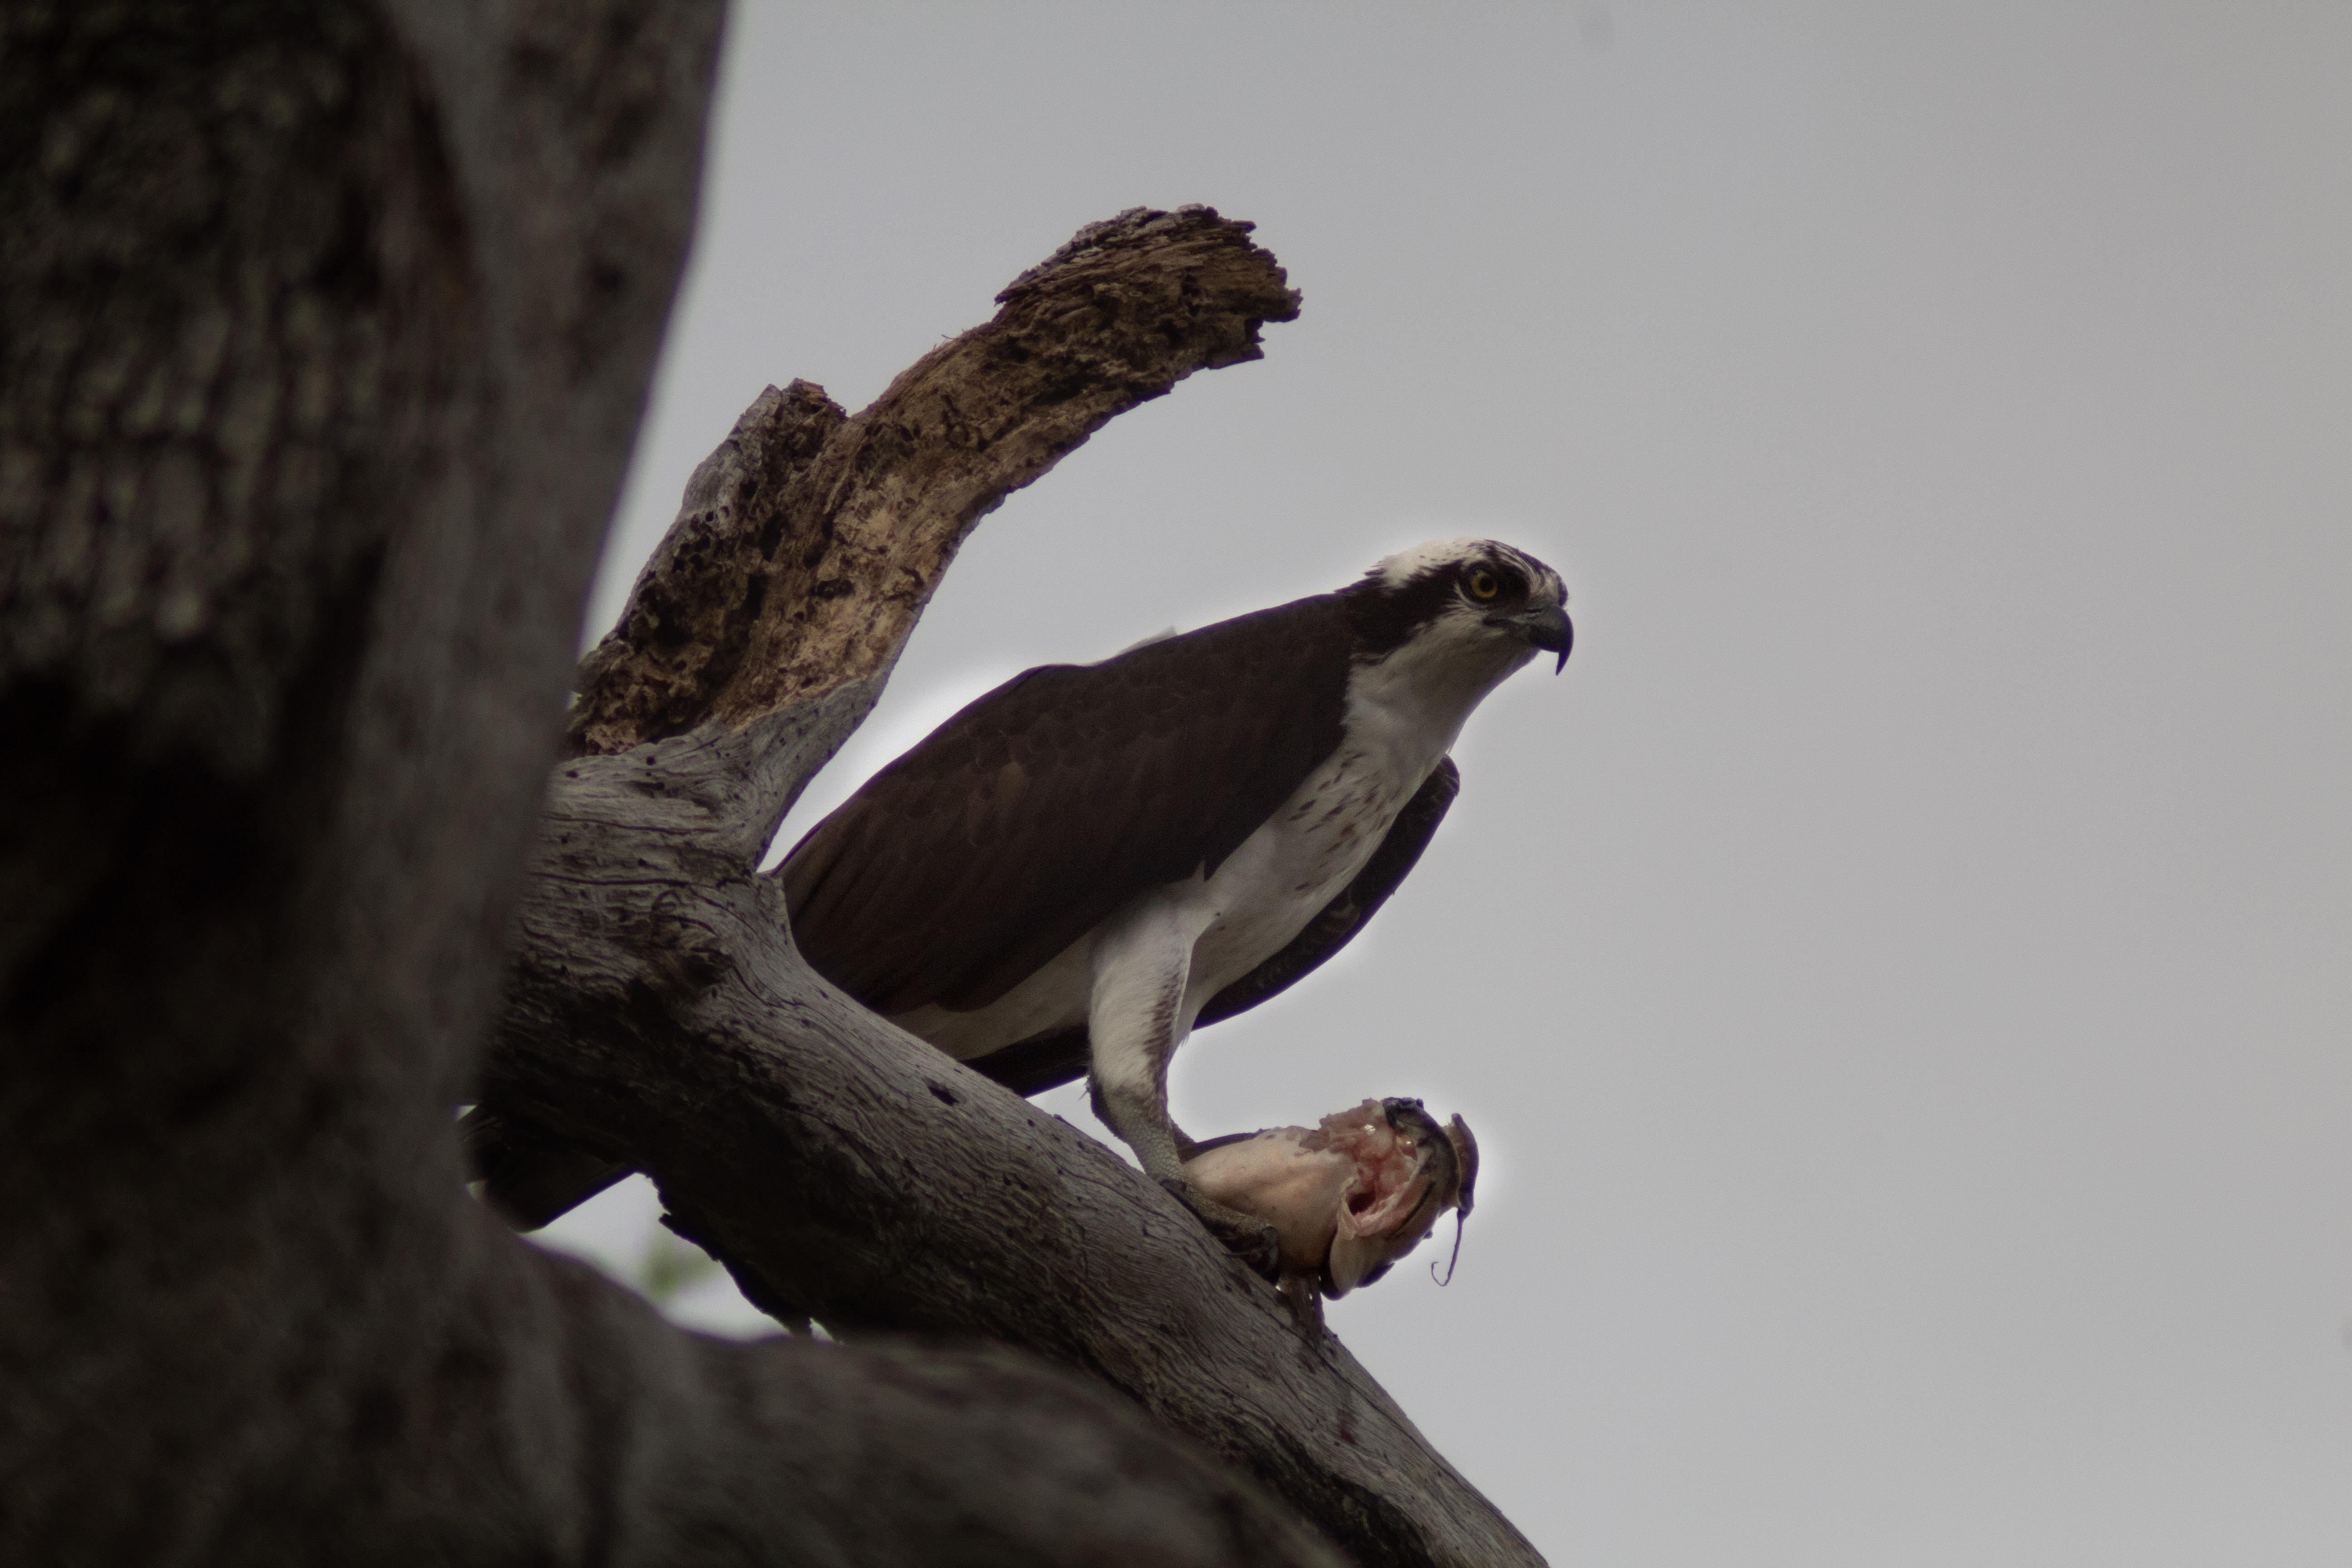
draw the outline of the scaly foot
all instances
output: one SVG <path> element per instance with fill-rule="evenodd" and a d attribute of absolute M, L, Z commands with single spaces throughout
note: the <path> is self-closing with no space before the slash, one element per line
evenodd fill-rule
<path fill-rule="evenodd" d="M 1281 1258 L 1279 1236 L 1274 1226 L 1265 1221 L 1211 1199 L 1182 1179 L 1162 1179 L 1160 1184 L 1181 1202 L 1199 1219 L 1207 1230 L 1260 1276 L 1272 1282 L 1279 1279 Z"/>

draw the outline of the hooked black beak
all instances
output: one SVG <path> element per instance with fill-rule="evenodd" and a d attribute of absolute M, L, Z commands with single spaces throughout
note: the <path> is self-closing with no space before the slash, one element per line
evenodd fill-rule
<path fill-rule="evenodd" d="M 1517 612 L 1499 613 L 1486 616 L 1486 624 L 1511 630 L 1538 649 L 1557 652 L 1556 675 L 1563 668 L 1572 645 L 1573 628 L 1563 608 L 1557 606 L 1538 606 Z"/>

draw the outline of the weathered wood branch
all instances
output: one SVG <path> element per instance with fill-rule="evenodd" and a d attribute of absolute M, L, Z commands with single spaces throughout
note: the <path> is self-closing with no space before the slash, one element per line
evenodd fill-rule
<path fill-rule="evenodd" d="M 1296 318 L 1299 301 L 1269 256 L 1245 240 L 1249 226 L 1193 207 L 1171 214 L 1138 208 L 1089 227 L 999 295 L 999 316 L 922 357 L 853 419 L 805 382 L 762 396 L 692 479 L 679 519 L 641 576 L 619 625 L 585 660 L 571 734 L 578 752 L 606 753 L 717 719 L 732 726 L 885 677 L 962 539 L 977 521 L 1125 409 L 1164 394 L 1192 372 L 1257 359 L 1260 325 Z"/>
<path fill-rule="evenodd" d="M 854 1005 L 809 971 L 792 948 L 781 889 L 754 865 L 788 802 L 870 704 L 923 604 L 971 523 L 1111 416 L 1197 369 L 1255 356 L 1256 326 L 1296 309 L 1274 261 L 1213 212 L 1131 213 L 1090 229 L 1008 290 L 998 319 L 924 358 L 864 414 L 845 421 L 805 385 L 762 396 L 689 486 L 684 510 L 615 631 L 586 663 L 573 747 L 551 788 L 483 1101 L 542 1136 L 653 1175 L 678 1226 L 720 1257 L 751 1298 L 788 1321 L 808 1314 L 852 1340 L 880 1331 L 985 1337 L 1089 1373 L 1264 1482 L 1365 1563 L 1507 1564 L 1539 1562 L 1530 1547 L 1425 1441 L 1335 1337 L 1303 1335 L 1276 1291 L 1223 1252 L 1172 1199 L 1096 1142 Z"/>

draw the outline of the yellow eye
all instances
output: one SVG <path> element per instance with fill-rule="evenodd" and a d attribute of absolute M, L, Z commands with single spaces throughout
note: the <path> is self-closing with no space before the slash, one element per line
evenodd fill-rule
<path fill-rule="evenodd" d="M 1469 592 L 1475 598 L 1483 601 L 1494 599 L 1499 592 L 1500 584 L 1495 574 L 1482 567 L 1472 569 L 1465 580 Z"/>

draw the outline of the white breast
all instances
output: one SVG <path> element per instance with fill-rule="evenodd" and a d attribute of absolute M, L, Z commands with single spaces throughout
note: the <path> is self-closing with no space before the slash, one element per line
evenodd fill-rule
<path fill-rule="evenodd" d="M 1187 1024 L 1215 994 L 1277 952 L 1357 875 L 1389 831 L 1397 815 L 1452 746 L 1466 716 L 1486 689 L 1432 692 L 1392 659 L 1357 668 L 1349 682 L 1348 715 L 1341 745 L 1205 883 L 1182 884 L 1171 890 L 1209 916 L 1194 949 L 1184 1014 Z"/>
<path fill-rule="evenodd" d="M 1359 664 L 1350 674 L 1342 743 L 1207 879 L 1197 877 L 1146 894 L 1161 914 L 1197 931 L 1179 1017 L 1180 1038 L 1212 996 L 1283 949 L 1361 869 L 1404 805 L 1452 747 L 1470 712 L 1492 688 L 1533 655 L 1517 647 L 1496 650 L 1492 637 L 1462 643 L 1442 634 L 1418 639 L 1377 663 Z M 893 1021 L 958 1058 L 978 1057 L 1042 1032 L 1086 1021 L 1095 980 L 1097 932 L 1090 932 L 989 1007 L 964 1014 L 929 1005 Z M 1133 905 L 1106 927 L 1136 912 Z"/>
<path fill-rule="evenodd" d="M 1279 951 L 1353 879 L 1444 752 L 1429 748 L 1441 737 L 1399 735 L 1377 722 L 1361 728 L 1350 722 L 1346 741 L 1270 818 L 1222 863 L 1213 877 L 1169 885 L 1145 896 L 1156 915 L 1197 933 L 1178 1016 L 1180 1038 L 1212 996 Z M 959 1058 L 982 1055 L 1041 1032 L 1086 1020 L 1097 976 L 1094 956 L 1098 927 L 989 1007 L 964 1014 L 929 1005 L 894 1021 Z M 1105 926 L 1133 926 L 1142 905 L 1131 905 Z"/>

